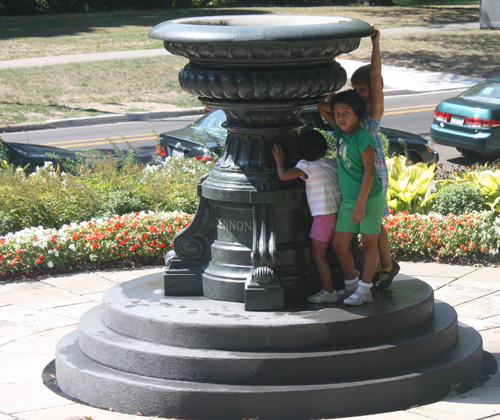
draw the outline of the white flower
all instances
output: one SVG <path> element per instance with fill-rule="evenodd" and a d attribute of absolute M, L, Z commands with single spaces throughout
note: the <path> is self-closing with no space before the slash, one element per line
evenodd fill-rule
<path fill-rule="evenodd" d="M 54 266 L 53 262 L 51 261 L 50 260 L 47 264 L 47 265 L 49 268 L 53 268 Z"/>
<path fill-rule="evenodd" d="M 72 250 L 75 250 L 75 245 L 74 244 L 70 244 L 68 248 Z"/>

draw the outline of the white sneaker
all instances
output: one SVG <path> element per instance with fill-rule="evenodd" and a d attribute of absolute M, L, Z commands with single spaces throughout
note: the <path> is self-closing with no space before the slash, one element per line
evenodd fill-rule
<path fill-rule="evenodd" d="M 308 302 L 315 303 L 334 303 L 339 301 L 343 299 L 336 294 L 338 293 L 334 290 L 332 293 L 325 291 L 327 290 L 322 289 L 322 290 L 314 295 L 312 295 L 307 298 Z"/>
<path fill-rule="evenodd" d="M 344 299 L 343 303 L 347 305 L 358 306 L 367 303 L 373 302 L 373 299 L 371 293 L 363 293 L 357 292 L 345 299 Z"/>

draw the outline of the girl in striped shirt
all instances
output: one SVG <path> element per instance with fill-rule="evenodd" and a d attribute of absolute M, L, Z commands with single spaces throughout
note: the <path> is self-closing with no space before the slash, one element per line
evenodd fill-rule
<path fill-rule="evenodd" d="M 313 256 L 324 288 L 316 294 L 308 297 L 308 301 L 314 303 L 332 303 L 340 300 L 333 286 L 330 267 L 326 257 L 327 245 L 332 242 L 334 236 L 338 210 L 340 205 L 340 189 L 338 181 L 337 162 L 335 158 L 326 158 L 327 146 L 326 138 L 317 130 L 310 130 L 301 134 L 298 144 L 300 156 L 304 157 L 293 169 L 285 170 L 285 157 L 280 145 L 274 144 L 272 151 L 277 163 L 277 170 L 280 179 L 284 181 L 292 180 L 300 177 L 306 184 L 306 196 L 313 220 L 310 236 L 312 243 Z"/>

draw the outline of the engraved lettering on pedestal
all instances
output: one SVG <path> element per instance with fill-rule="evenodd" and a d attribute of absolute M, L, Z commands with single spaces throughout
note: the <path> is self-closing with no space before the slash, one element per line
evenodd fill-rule
<path fill-rule="evenodd" d="M 218 221 L 217 227 L 218 229 L 227 230 L 234 232 L 243 232 L 252 231 L 252 223 L 253 222 L 232 220 L 219 218 Z"/>

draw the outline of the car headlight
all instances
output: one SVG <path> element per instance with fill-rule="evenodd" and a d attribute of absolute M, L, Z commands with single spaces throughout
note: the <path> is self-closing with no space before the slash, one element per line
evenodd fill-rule
<path fill-rule="evenodd" d="M 427 140 L 425 144 L 425 146 L 430 153 L 434 153 L 434 150 L 432 144 L 430 140 Z"/>

